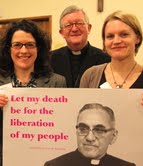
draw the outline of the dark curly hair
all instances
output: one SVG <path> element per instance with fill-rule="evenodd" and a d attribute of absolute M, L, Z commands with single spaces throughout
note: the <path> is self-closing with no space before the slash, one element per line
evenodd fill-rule
<path fill-rule="evenodd" d="M 2 75 L 6 77 L 11 75 L 14 71 L 14 65 L 11 56 L 11 50 L 10 52 L 11 45 L 11 41 L 13 36 L 16 31 L 21 30 L 26 32 L 32 34 L 32 35 L 36 42 L 38 53 L 37 52 L 37 57 L 35 61 L 34 68 L 34 74 L 36 74 L 38 76 L 45 75 L 50 76 L 50 75 L 52 72 L 52 70 L 49 63 L 49 57 L 51 46 L 51 41 L 49 36 L 43 31 L 39 28 L 37 24 L 29 20 L 23 19 L 24 20 L 15 21 L 10 23 L 7 28 L 5 34 L 2 39 L 0 45 L 1 45 L 0 54 L 0 71 Z"/>

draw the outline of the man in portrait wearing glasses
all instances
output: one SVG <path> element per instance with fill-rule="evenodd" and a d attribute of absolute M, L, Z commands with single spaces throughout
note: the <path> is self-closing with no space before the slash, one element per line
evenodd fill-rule
<path fill-rule="evenodd" d="M 94 65 L 98 65 L 110 61 L 110 57 L 108 56 L 99 49 L 90 45 L 88 41 L 88 36 L 91 30 L 92 25 L 89 22 L 89 20 L 85 12 L 81 9 L 76 6 L 68 6 L 62 13 L 60 17 L 60 29 L 59 31 L 62 36 L 65 40 L 67 44 L 67 46 L 60 48 L 56 50 L 52 51 L 51 62 L 52 67 L 55 73 L 62 75 L 66 78 L 67 86 L 68 87 L 79 87 L 80 79 L 85 70 Z"/>
<path fill-rule="evenodd" d="M 113 144 L 116 140 L 118 132 L 115 127 L 115 118 L 114 113 L 111 108 L 102 105 L 97 103 L 90 103 L 92 104 L 87 104 L 82 107 L 77 118 L 76 130 L 77 140 L 77 146 L 78 146 L 77 150 L 66 154 L 56 158 L 50 161 L 47 161 L 44 166 L 92 166 L 96 165 L 101 166 L 135 166 L 135 164 L 129 162 L 107 154 L 108 147 Z"/>

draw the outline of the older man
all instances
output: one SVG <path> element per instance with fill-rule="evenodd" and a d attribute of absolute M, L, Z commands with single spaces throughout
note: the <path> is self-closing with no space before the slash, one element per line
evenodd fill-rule
<path fill-rule="evenodd" d="M 55 73 L 62 75 L 66 78 L 67 86 L 68 87 L 79 87 L 80 78 L 85 70 L 94 65 L 98 65 L 110 61 L 110 57 L 99 49 L 90 45 L 88 41 L 88 36 L 91 30 L 92 25 L 89 22 L 89 20 L 85 12 L 81 9 L 76 6 L 68 6 L 62 13 L 60 19 L 60 29 L 59 31 L 63 38 L 66 40 L 67 46 L 58 49 L 52 52 L 51 63 Z"/>
<path fill-rule="evenodd" d="M 76 128 L 77 130 L 76 135 L 77 133 L 77 142 L 78 148 L 77 150 L 61 156 L 57 158 L 50 161 L 46 162 L 44 166 L 90 166 L 94 165 L 103 166 L 135 166 L 135 164 L 129 162 L 107 154 L 108 147 L 113 144 L 116 140 L 118 132 L 115 127 L 115 117 L 113 112 L 110 108 L 97 103 L 91 103 L 93 104 L 88 104 L 84 105 L 82 109 L 79 111 L 79 115 L 78 115 Z"/>

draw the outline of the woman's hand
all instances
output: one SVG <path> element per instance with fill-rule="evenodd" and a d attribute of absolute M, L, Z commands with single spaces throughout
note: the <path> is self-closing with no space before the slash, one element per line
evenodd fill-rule
<path fill-rule="evenodd" d="M 8 101 L 8 97 L 6 95 L 0 94 L 0 107 L 4 107 L 7 103 Z"/>

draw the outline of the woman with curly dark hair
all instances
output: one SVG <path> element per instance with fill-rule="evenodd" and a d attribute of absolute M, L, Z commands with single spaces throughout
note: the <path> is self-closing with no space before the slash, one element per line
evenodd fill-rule
<path fill-rule="evenodd" d="M 0 59 L 0 85 L 8 84 L 10 83 L 12 88 L 13 87 L 66 87 L 66 82 L 64 77 L 57 74 L 53 73 L 49 63 L 49 53 L 51 45 L 51 43 L 49 39 L 45 34 L 34 22 L 26 20 L 21 20 L 16 22 L 12 22 L 8 27 L 4 36 L 1 42 Z M 0 107 L 1 109 L 7 103 L 8 99 L 4 94 L 0 94 Z M 0 111 L 0 146 L 1 148 L 2 140 L 2 109 Z M 0 154 L 1 154 L 1 150 L 0 149 Z M 0 156 L 1 159 L 1 155 Z"/>
<path fill-rule="evenodd" d="M 19 20 L 21 21 L 13 22 L 11 23 L 6 31 L 4 38 L 2 40 L 1 45 L 0 68 L 0 75 L 1 73 L 0 81 L 0 85 L 11 82 L 13 87 L 65 87 L 65 81 L 63 77 L 56 74 L 52 72 L 52 70 L 49 64 L 49 53 L 51 45 L 51 43 L 49 39 L 45 34 L 36 24 L 31 21 L 27 20 Z"/>

